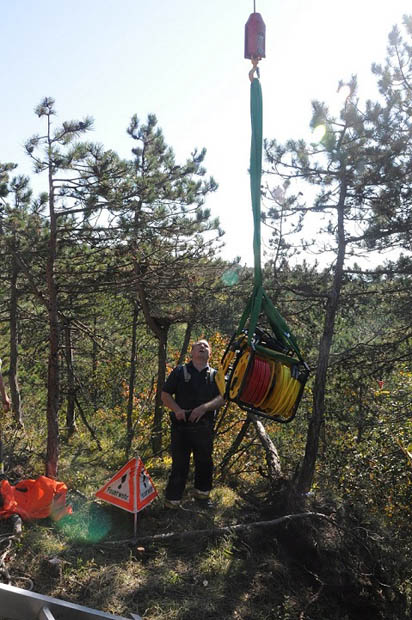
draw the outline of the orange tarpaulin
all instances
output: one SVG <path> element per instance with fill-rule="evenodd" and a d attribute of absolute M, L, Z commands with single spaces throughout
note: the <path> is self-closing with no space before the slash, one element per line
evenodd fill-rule
<path fill-rule="evenodd" d="M 0 518 L 8 518 L 14 514 L 18 514 L 24 520 L 29 520 L 40 519 L 50 517 L 56 520 L 72 512 L 71 507 L 65 505 L 66 500 L 67 486 L 62 482 L 57 481 L 41 475 L 39 478 L 23 480 L 12 486 L 7 480 L 3 480 L 0 485 Z"/>

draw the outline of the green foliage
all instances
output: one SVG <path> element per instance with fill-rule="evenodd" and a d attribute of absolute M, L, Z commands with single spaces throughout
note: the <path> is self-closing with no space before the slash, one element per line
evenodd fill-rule
<path fill-rule="evenodd" d="M 27 177 L 11 175 L 14 164 L 0 164 L 0 250 L 3 268 L 0 277 L 0 347 L 6 384 L 13 370 L 12 339 L 18 350 L 18 376 L 26 429 L 16 429 L 11 414 L 3 416 L 6 474 L 12 482 L 43 473 L 46 426 L 48 344 L 47 249 L 51 234 L 44 211 L 54 198 L 57 206 L 54 273 L 58 303 L 60 392 L 58 417 L 61 436 L 59 477 L 68 484 L 76 515 L 57 526 L 51 523 L 28 525 L 11 568 L 30 572 L 41 591 L 120 613 L 138 610 L 148 618 L 229 617 L 250 618 L 351 617 L 402 618 L 410 617 L 412 595 L 410 525 L 411 517 L 412 387 L 411 277 L 410 242 L 411 218 L 411 52 L 412 18 L 404 18 L 404 36 L 398 27 L 390 34 L 387 63 L 373 66 L 381 93 L 379 101 L 360 103 L 354 76 L 349 82 L 349 95 L 337 116 L 323 102 L 313 102 L 312 128 L 324 127 L 320 141 L 266 141 L 267 160 L 280 183 L 264 190 L 269 207 L 263 218 L 272 229 L 271 254 L 264 268 L 265 289 L 290 326 L 313 372 L 307 385 L 297 416 L 292 425 L 264 424 L 279 453 L 286 486 L 292 485 L 301 466 L 320 388 L 315 375 L 322 360 L 318 352 L 326 329 L 330 331 L 315 477 L 308 496 L 298 498 L 299 505 L 326 513 L 336 524 L 281 529 L 259 538 L 225 536 L 221 540 L 139 550 L 119 546 L 109 552 L 103 542 L 132 534 L 131 516 L 95 503 L 94 492 L 125 463 L 125 451 L 141 455 L 161 495 L 170 468 L 167 415 L 161 417 L 162 443 L 154 457 L 150 437 L 159 385 L 159 334 L 163 335 L 168 371 L 200 336 L 212 341 L 212 364 L 217 367 L 251 292 L 252 269 L 218 259 L 221 230 L 204 203 L 217 186 L 204 170 L 205 150 L 195 151 L 179 165 L 153 114 L 143 123 L 134 115 L 127 130 L 134 144 L 131 160 L 121 160 L 112 150 L 78 140 L 92 125 L 91 119 L 62 122 L 45 137 L 34 136 L 26 142 L 26 153 L 36 159 L 36 173 L 49 169 L 55 180 L 47 193 L 33 198 Z M 276 490 L 267 478 L 264 452 L 251 427 L 223 475 L 219 467 L 245 421 L 245 413 L 231 403 L 220 420 L 215 445 L 217 511 L 213 515 L 197 514 L 187 496 L 183 520 L 165 514 L 158 499 L 140 518 L 146 534 L 278 517 L 291 509 L 290 496 L 276 503 Z M 339 243 L 342 270 L 337 272 L 333 259 L 327 267 L 289 260 L 301 250 L 335 252 Z M 358 256 L 375 249 L 403 248 L 405 254 L 372 270 L 354 263 Z M 45 97 L 35 112 L 51 129 L 55 114 L 55 101 Z M 314 215 L 320 234 L 314 244 L 302 227 Z M 42 576 L 51 556 L 61 558 L 61 573 Z M 66 428 L 66 413 L 75 394 L 76 430 Z M 339 298 L 334 311 L 324 320 L 336 292 Z"/>

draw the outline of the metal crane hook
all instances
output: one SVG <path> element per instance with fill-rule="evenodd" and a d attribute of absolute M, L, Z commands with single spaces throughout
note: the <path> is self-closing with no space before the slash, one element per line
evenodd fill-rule
<path fill-rule="evenodd" d="M 260 71 L 258 66 L 259 58 L 253 58 L 251 59 L 252 65 L 253 65 L 251 70 L 249 72 L 249 78 L 252 83 L 253 81 L 255 72 L 258 79 L 260 78 Z"/>

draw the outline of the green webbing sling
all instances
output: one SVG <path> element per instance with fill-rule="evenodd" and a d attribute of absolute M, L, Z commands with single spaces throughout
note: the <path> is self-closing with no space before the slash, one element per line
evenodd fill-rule
<path fill-rule="evenodd" d="M 237 333 L 241 333 L 249 316 L 248 335 L 248 344 L 251 344 L 261 310 L 265 314 L 274 333 L 279 341 L 287 348 L 295 352 L 301 362 L 303 360 L 296 341 L 283 318 L 272 304 L 263 289 L 261 263 L 261 210 L 260 206 L 261 192 L 263 127 L 262 93 L 259 79 L 254 78 L 251 82 L 251 125 L 250 182 L 254 229 L 253 247 L 254 253 L 254 288 L 245 310 L 241 318 Z"/>

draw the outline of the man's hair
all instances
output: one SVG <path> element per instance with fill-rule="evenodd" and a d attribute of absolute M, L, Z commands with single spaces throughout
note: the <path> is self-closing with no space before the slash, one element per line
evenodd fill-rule
<path fill-rule="evenodd" d="M 210 343 L 204 338 L 202 338 L 192 344 L 192 348 L 201 343 L 202 342 L 206 343 L 210 349 Z"/>

